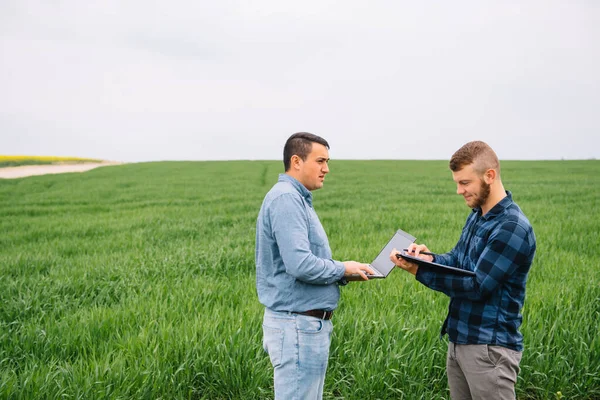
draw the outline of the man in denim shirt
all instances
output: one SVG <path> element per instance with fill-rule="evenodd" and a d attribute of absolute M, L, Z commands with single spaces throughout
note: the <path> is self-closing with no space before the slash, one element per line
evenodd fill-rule
<path fill-rule="evenodd" d="M 446 254 L 432 255 L 426 245 L 411 244 L 408 251 L 425 260 L 474 271 L 476 276 L 455 275 L 412 263 L 396 258 L 396 248 L 390 256 L 394 263 L 414 275 L 418 281 L 431 289 L 445 293 L 451 298 L 448 315 L 443 325 L 441 335 L 448 334 L 449 342 L 446 366 L 451 399 L 515 399 L 514 386 L 517 380 L 524 339 L 518 329 L 522 321 L 521 311 L 524 301 L 527 276 L 533 260 L 536 248 L 536 240 L 531 224 L 512 198 L 512 194 L 505 190 L 501 181 L 499 160 L 493 150 L 482 141 L 468 142 L 451 157 L 450 166 L 457 189 L 472 210 L 456 246 Z"/>
<path fill-rule="evenodd" d="M 347 280 L 368 280 L 366 273 L 375 273 L 368 265 L 352 261 L 341 262 L 332 259 L 332 254 L 326 234 L 313 208 L 311 191 L 322 187 L 325 175 L 329 172 L 329 145 L 322 137 L 303 132 L 292 135 L 287 141 L 284 148 L 284 162 L 285 172 L 265 197 L 257 219 L 256 236 L 256 281 L 259 300 L 266 308 L 263 323 L 263 346 L 269 355 L 274 371 L 275 399 L 321 399 L 327 366 L 332 328 L 331 318 L 339 300 L 339 284 L 345 284 Z"/>

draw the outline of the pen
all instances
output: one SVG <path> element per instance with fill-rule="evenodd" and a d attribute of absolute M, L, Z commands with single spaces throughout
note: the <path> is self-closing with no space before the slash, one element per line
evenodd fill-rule
<path fill-rule="evenodd" d="M 435 256 L 435 253 L 427 252 L 421 251 L 423 252 L 418 253 L 420 254 L 427 255 Z M 408 252 L 408 249 L 403 249 L 404 252 Z"/>

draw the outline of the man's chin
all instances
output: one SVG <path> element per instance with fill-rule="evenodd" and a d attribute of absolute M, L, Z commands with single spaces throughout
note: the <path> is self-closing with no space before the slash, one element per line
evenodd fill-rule
<path fill-rule="evenodd" d="M 472 209 L 480 208 L 482 207 L 482 203 L 480 201 L 476 200 L 472 200 L 467 202 L 466 201 L 467 206 Z"/>

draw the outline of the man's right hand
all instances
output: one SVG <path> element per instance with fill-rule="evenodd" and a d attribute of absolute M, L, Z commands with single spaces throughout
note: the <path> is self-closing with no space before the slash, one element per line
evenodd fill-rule
<path fill-rule="evenodd" d="M 361 263 L 354 261 L 346 261 L 343 263 L 345 267 L 345 272 L 344 276 L 348 281 L 365 280 L 369 280 L 365 273 L 371 274 L 375 274 L 375 271 L 371 269 L 368 264 Z"/>

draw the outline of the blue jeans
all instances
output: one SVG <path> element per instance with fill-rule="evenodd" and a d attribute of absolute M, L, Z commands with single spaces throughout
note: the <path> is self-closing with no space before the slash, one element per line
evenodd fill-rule
<path fill-rule="evenodd" d="M 322 320 L 318 318 L 284 312 L 277 312 L 265 308 L 263 323 L 263 347 L 269 356 L 274 369 L 274 379 L 275 399 L 322 399 L 325 377 L 328 361 L 331 335 L 333 327 L 331 320 Z"/>

